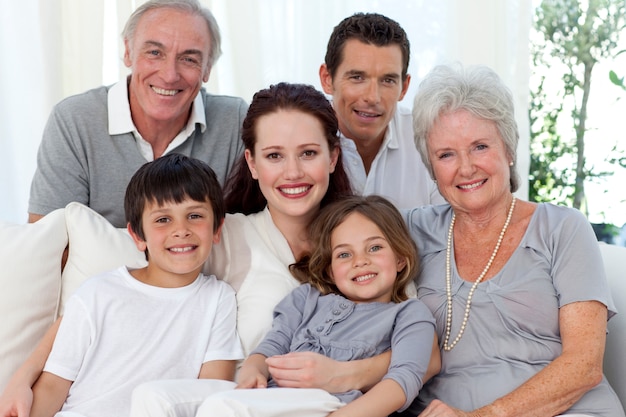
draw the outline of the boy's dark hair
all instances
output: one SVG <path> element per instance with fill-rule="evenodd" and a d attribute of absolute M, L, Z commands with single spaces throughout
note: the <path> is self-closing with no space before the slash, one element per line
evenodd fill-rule
<path fill-rule="evenodd" d="M 126 219 L 133 231 L 144 241 L 145 237 L 142 222 L 142 216 L 147 203 L 154 203 L 161 205 L 167 202 L 179 203 L 188 198 L 200 202 L 210 202 L 214 217 L 214 233 L 219 228 L 225 215 L 225 209 L 222 190 L 214 171 L 202 161 L 179 154 L 170 153 L 145 164 L 138 169 L 131 179 L 126 190 L 124 204 Z"/>
<path fill-rule="evenodd" d="M 398 45 L 402 52 L 402 81 L 406 80 L 410 56 L 410 44 L 406 33 L 402 27 L 395 21 L 383 15 L 375 13 L 357 13 L 342 20 L 333 30 L 328 42 L 325 58 L 325 64 L 330 75 L 334 78 L 337 70 L 343 60 L 343 51 L 346 42 L 351 39 L 355 39 L 367 44 L 371 44 L 380 47 L 394 45 Z"/>

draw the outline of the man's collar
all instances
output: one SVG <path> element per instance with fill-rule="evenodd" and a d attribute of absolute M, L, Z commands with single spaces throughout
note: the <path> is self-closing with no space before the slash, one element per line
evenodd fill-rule
<path fill-rule="evenodd" d="M 108 111 L 108 127 L 110 135 L 116 135 L 128 133 L 138 132 L 132 120 L 128 95 L 128 87 L 129 77 L 122 82 L 119 82 L 110 87 L 108 91 L 107 103 Z M 190 135 L 195 129 L 196 122 L 201 125 L 201 131 L 205 132 L 206 126 L 206 117 L 204 105 L 201 92 L 199 91 L 193 102 L 189 120 L 184 130 Z"/>
<path fill-rule="evenodd" d="M 394 119 L 392 119 L 386 129 L 380 149 L 386 147 L 390 149 L 395 149 L 399 148 L 399 143 L 397 135 L 397 129 L 395 126 Z M 349 138 L 339 131 L 339 135 L 342 142 L 342 146 L 348 146 L 356 149 L 356 144 L 354 139 Z"/>
<path fill-rule="evenodd" d="M 128 91 L 127 80 L 124 80 L 117 83 L 110 87 L 108 91 L 107 101 L 108 113 L 109 135 L 116 135 L 137 131 L 133 123 L 131 115 L 128 97 Z"/>
<path fill-rule="evenodd" d="M 396 125 L 396 118 L 394 114 L 387 127 L 384 138 L 383 142 L 383 146 L 387 146 L 390 149 L 398 149 L 399 147 L 398 133 L 398 129 Z M 396 113 L 397 115 L 397 108 Z"/>

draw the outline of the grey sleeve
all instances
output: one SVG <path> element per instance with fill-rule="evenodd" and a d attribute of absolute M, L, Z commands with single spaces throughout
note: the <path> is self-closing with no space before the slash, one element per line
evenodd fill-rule
<path fill-rule="evenodd" d="M 394 326 L 391 349 L 392 355 L 388 371 L 383 379 L 393 379 L 402 387 L 406 395 L 406 402 L 399 411 L 405 410 L 417 396 L 423 384 L 423 379 L 429 364 L 435 332 L 434 318 L 426 305 L 417 299 L 409 299 L 398 313 Z"/>
<path fill-rule="evenodd" d="M 549 254 L 552 280 L 558 296 L 560 307 L 573 302 L 595 300 L 607 305 L 609 318 L 617 313 L 610 291 L 602 257 L 598 243 L 590 223 L 582 213 L 576 210 L 550 205 L 546 205 L 547 216 L 541 229 L 550 230 L 547 240 L 545 253 Z"/>
<path fill-rule="evenodd" d="M 60 102 L 53 110 L 44 129 L 42 140 L 37 154 L 37 167 L 31 185 L 29 207 L 29 213 L 44 215 L 58 208 L 64 207 L 73 200 L 87 205 L 89 199 L 89 182 L 86 153 L 80 143 L 78 130 L 69 117 L 71 110 L 66 104 L 68 102 Z"/>
<path fill-rule="evenodd" d="M 247 113 L 248 106 L 245 101 L 240 98 L 235 97 L 211 95 L 202 90 L 206 116 L 206 129 L 202 134 L 202 139 L 198 142 L 188 142 L 180 146 L 181 152 L 207 162 L 215 172 L 219 180 L 223 184 L 236 163 L 242 157 L 244 150 L 244 144 L 241 138 L 242 123 Z"/>

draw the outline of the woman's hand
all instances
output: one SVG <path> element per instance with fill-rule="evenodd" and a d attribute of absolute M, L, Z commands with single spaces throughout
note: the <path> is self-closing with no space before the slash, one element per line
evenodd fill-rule
<path fill-rule="evenodd" d="M 309 352 L 295 352 L 268 358 L 266 361 L 270 373 L 279 386 L 293 388 L 322 388 L 330 392 L 343 392 L 340 387 L 335 386 L 333 381 L 339 368 L 341 367 L 341 363 L 320 354 Z"/>
<path fill-rule="evenodd" d="M 268 358 L 266 362 L 269 368 L 270 373 L 279 386 L 293 388 L 319 388 L 331 393 L 345 392 L 353 389 L 366 391 L 379 382 L 387 372 L 390 360 L 391 352 L 389 351 L 372 358 L 343 362 L 334 360 L 320 354 L 309 352 L 296 352 Z"/>

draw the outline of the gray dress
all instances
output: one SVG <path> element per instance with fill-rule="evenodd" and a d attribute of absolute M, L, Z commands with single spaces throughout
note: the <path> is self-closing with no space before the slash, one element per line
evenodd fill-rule
<path fill-rule="evenodd" d="M 401 303 L 355 303 L 337 294 L 322 295 L 309 284 L 304 284 L 295 289 L 275 307 L 272 328 L 261 343 L 252 353 L 258 353 L 267 357 L 294 352 L 312 352 L 319 353 L 336 360 L 345 361 L 369 358 L 391 349 L 392 353 L 391 362 L 385 379 L 393 379 L 404 389 L 408 401 L 402 408 L 406 408 L 417 394 L 422 385 L 422 380 L 428 366 L 433 342 L 434 321 L 431 313 L 423 303 L 416 299 L 410 299 Z M 346 404 L 363 394 L 359 391 L 355 390 L 335 395 Z M 270 381 L 269 386 L 277 386 Z"/>
<path fill-rule="evenodd" d="M 496 276 L 479 284 L 473 296 L 469 318 L 464 334 L 456 346 L 450 352 L 442 351 L 442 372 L 426 384 L 410 410 L 417 413 L 436 398 L 451 406 L 468 411 L 488 404 L 512 391 L 542 369 L 560 354 L 562 348 L 559 329 L 559 307 L 578 301 L 596 300 L 608 306 L 610 318 L 615 312 L 597 242 L 588 221 L 581 213 L 573 209 L 546 204 L 539 204 L 530 222 L 525 235 L 507 263 Z M 445 286 L 447 233 L 453 212 L 448 204 L 415 209 L 404 214 L 421 256 L 422 270 L 418 283 L 418 297 L 428 306 L 435 316 L 440 343 L 444 338 L 447 302 Z M 583 396 L 568 412 L 610 417 L 625 416 L 621 403 L 604 377 L 602 382 Z M 468 293 L 472 283 L 460 280 L 453 255 L 451 261 L 451 280 L 453 303 L 452 340 L 456 337 L 462 320 Z"/>

